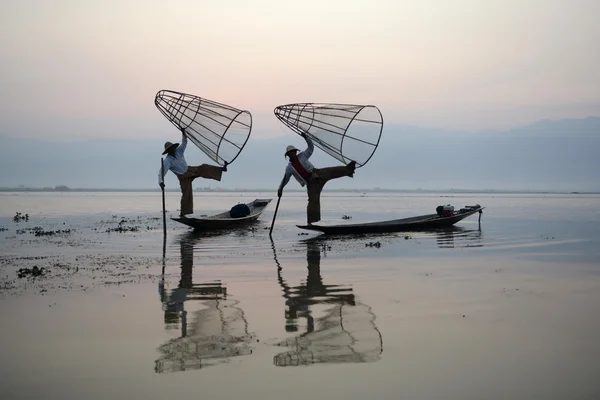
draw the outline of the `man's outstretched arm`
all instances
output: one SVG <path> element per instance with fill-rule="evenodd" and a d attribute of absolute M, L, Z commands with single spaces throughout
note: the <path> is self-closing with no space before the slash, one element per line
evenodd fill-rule
<path fill-rule="evenodd" d="M 185 150 L 187 146 L 188 141 L 187 134 L 186 134 L 184 129 L 183 128 L 181 129 L 182 135 L 181 143 L 180 145 L 177 149 L 177 152 L 183 153 Z"/>
<path fill-rule="evenodd" d="M 314 150 L 314 145 L 312 139 L 311 139 L 304 133 L 301 134 L 301 135 L 305 140 L 307 144 L 307 149 L 303 152 L 306 156 L 308 158 L 311 156 Z"/>
<path fill-rule="evenodd" d="M 166 158 L 162 161 L 163 163 L 159 169 L 158 176 L 158 183 L 161 188 L 164 188 L 164 176 L 168 171 L 170 167 L 170 159 Z M 163 165 L 164 167 L 164 175 L 163 172 Z"/>
<path fill-rule="evenodd" d="M 287 168 L 286 167 L 286 171 L 282 180 L 279 186 L 278 191 L 278 197 L 281 197 L 282 195 L 283 189 L 287 184 L 289 181 L 291 177 L 291 173 L 289 172 Z"/>

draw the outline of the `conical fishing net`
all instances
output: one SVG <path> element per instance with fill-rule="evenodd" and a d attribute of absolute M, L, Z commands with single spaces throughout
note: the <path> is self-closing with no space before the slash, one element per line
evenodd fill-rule
<path fill-rule="evenodd" d="M 244 147 L 250 135 L 252 126 L 252 117 L 250 113 L 230 106 L 189 94 L 165 90 L 161 90 L 156 94 L 155 105 L 168 120 L 180 130 L 185 129 L 188 139 L 192 142 L 211 159 L 220 165 L 233 162 L 237 157 Z"/>
<path fill-rule="evenodd" d="M 365 165 L 373 155 L 378 146 L 383 128 L 383 116 L 377 107 L 372 105 L 329 104 L 307 103 L 298 103 L 278 106 L 274 111 L 276 117 L 292 130 L 299 134 L 305 133 L 311 138 L 316 146 L 344 164 L 348 164 L 351 160 L 356 161 L 358 167 Z"/>

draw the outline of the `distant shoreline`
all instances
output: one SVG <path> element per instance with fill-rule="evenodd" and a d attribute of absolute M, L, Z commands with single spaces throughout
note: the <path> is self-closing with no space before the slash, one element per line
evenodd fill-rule
<path fill-rule="evenodd" d="M 327 192 L 344 193 L 449 193 L 504 194 L 600 194 L 600 192 L 578 191 L 531 190 L 476 189 L 409 189 L 364 188 L 360 189 L 328 189 Z M 84 193 L 105 192 L 138 193 L 145 192 L 147 193 L 160 192 L 159 188 L 153 189 L 129 189 L 107 188 L 32 188 L 22 187 L 14 188 L 0 187 L 0 192 L 19 193 L 25 193 L 36 192 L 45 193 Z M 194 188 L 194 192 L 205 193 L 237 193 L 260 192 L 276 192 L 275 188 L 237 188 L 233 189 L 221 188 L 210 189 L 206 188 Z M 286 192 L 305 192 L 305 189 L 287 189 Z M 166 189 L 166 192 L 173 193 L 181 191 L 178 189 Z"/>

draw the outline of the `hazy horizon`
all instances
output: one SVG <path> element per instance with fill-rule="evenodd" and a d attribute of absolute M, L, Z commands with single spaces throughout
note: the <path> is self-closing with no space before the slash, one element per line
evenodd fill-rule
<path fill-rule="evenodd" d="M 600 166 L 600 117 L 590 117 L 585 119 L 546 121 L 508 131 L 490 131 L 475 135 L 468 132 L 433 130 L 392 124 L 385 125 L 380 144 L 372 159 L 363 167 L 358 169 L 354 179 L 345 178 L 329 182 L 325 190 L 383 188 L 396 190 L 405 189 L 445 190 L 449 189 L 526 191 L 593 192 L 600 191 L 600 182 L 596 176 Z M 14 139 L 0 136 L 4 145 L 0 149 L 0 187 L 15 187 L 22 185 L 33 187 L 50 187 L 64 185 L 74 188 L 148 189 L 156 186 L 163 143 L 161 139 L 134 140 L 126 139 L 109 139 L 66 142 L 62 143 L 29 139 Z M 276 190 L 283 175 L 286 162 L 282 152 L 289 143 L 302 148 L 307 144 L 297 135 L 290 135 L 268 139 L 251 137 L 239 157 L 230 165 L 221 182 L 209 180 L 196 180 L 193 187 L 256 188 Z M 185 155 L 189 166 L 212 162 L 194 145 L 189 145 Z M 339 165 L 338 161 L 317 148 L 311 160 L 316 167 Z M 179 189 L 178 183 L 173 173 L 168 173 L 165 181 L 169 189 Z M 286 188 L 302 189 L 293 179 Z"/>
<path fill-rule="evenodd" d="M 342 187 L 337 189 L 328 189 L 327 192 L 332 193 L 413 193 L 444 193 L 467 194 L 473 193 L 482 194 L 576 194 L 592 195 L 600 194 L 600 191 L 572 191 L 550 190 L 525 190 L 497 189 L 493 188 L 485 189 L 453 188 L 424 189 L 416 188 L 403 188 L 399 189 L 381 188 L 357 188 L 351 189 Z M 123 193 L 160 193 L 160 189 L 156 188 L 95 188 L 91 187 L 83 188 L 74 188 L 68 187 L 68 190 L 56 189 L 52 187 L 27 187 L 23 185 L 19 187 L 0 187 L 0 192 L 9 193 L 67 193 L 71 192 L 76 193 L 108 193 L 112 192 Z M 210 188 L 197 186 L 193 190 L 198 193 L 226 193 L 271 192 L 276 193 L 276 189 L 270 188 L 235 188 L 229 189 L 225 187 L 220 187 Z M 305 193 L 306 189 L 291 188 L 284 191 L 287 193 Z M 180 189 L 168 188 L 164 191 L 171 193 L 180 193 Z"/>

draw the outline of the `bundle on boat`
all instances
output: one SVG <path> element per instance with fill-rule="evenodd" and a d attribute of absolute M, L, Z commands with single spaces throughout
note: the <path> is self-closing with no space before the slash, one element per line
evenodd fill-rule
<path fill-rule="evenodd" d="M 328 154 L 345 164 L 356 160 L 357 168 L 365 165 L 373 155 L 379 144 L 383 128 L 383 117 L 379 109 L 373 105 L 333 104 L 322 103 L 295 103 L 276 107 L 274 111 L 276 117 L 288 127 L 298 134 L 304 133 L 312 139 L 315 145 Z"/>
<path fill-rule="evenodd" d="M 155 97 L 155 105 L 166 118 L 180 130 L 184 130 L 191 141 L 212 160 L 219 165 L 229 164 L 233 162 L 241 152 L 250 136 L 252 127 L 252 117 L 249 111 L 241 110 L 231 106 L 190 94 L 167 90 L 160 90 Z"/>

